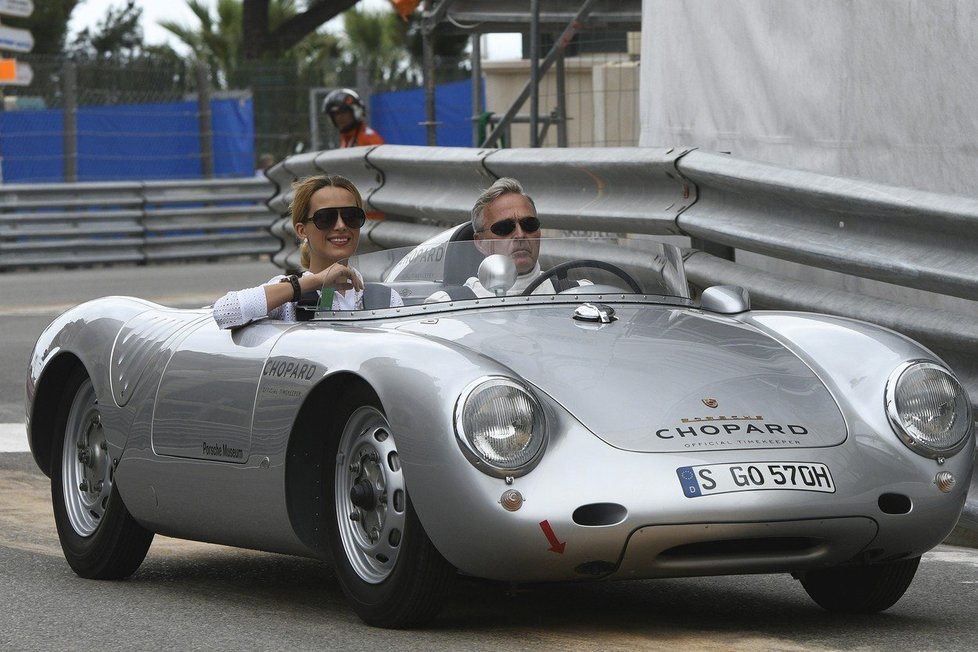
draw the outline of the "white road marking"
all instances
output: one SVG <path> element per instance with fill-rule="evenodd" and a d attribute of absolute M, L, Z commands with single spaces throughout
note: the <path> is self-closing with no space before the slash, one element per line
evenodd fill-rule
<path fill-rule="evenodd" d="M 70 303 L 43 305 L 13 305 L 0 307 L 0 317 L 39 317 L 50 316 L 55 317 L 80 304 L 76 302 Z M 215 300 L 215 295 L 211 294 L 181 294 L 149 297 L 145 300 L 167 307 L 196 308 L 209 307 Z"/>
<path fill-rule="evenodd" d="M 0 453 L 7 452 L 25 452 L 29 451 L 26 432 L 26 426 L 22 423 L 12 423 L 4 424 L 0 423 Z"/>
<path fill-rule="evenodd" d="M 978 569 L 978 549 L 960 548 L 956 547 L 954 548 L 939 548 L 926 553 L 922 557 L 922 562 L 939 562 L 970 565 Z"/>

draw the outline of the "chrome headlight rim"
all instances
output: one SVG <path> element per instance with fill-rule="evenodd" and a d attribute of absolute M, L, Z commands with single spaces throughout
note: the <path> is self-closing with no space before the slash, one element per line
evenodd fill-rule
<path fill-rule="evenodd" d="M 487 475 L 500 478 L 519 477 L 529 473 L 539 462 L 547 447 L 549 438 L 547 419 L 542 404 L 528 384 L 509 376 L 497 375 L 487 375 L 476 379 L 465 386 L 456 402 L 453 421 L 457 442 L 462 452 L 471 464 Z M 465 408 L 470 398 L 483 387 L 502 385 L 512 387 L 524 393 L 532 405 L 535 413 L 539 415 L 542 426 L 539 444 L 530 459 L 521 465 L 510 467 L 494 464 L 483 457 L 472 443 L 469 436 L 466 432 L 463 417 Z"/>
<path fill-rule="evenodd" d="M 916 359 L 901 363 L 890 375 L 886 384 L 884 395 L 886 414 L 893 430 L 906 446 L 921 456 L 936 459 L 953 456 L 965 448 L 972 437 L 974 426 L 974 418 L 970 398 L 958 379 L 946 366 L 928 359 Z M 898 384 L 907 372 L 917 369 L 926 370 L 935 370 L 944 374 L 955 384 L 959 392 L 964 395 L 966 428 L 965 433 L 955 444 L 945 448 L 939 448 L 923 442 L 907 431 L 897 406 L 896 393 Z"/>

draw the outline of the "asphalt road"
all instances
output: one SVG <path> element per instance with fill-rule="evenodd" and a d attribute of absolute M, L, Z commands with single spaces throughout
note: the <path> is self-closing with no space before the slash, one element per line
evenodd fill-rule
<path fill-rule="evenodd" d="M 117 583 L 77 579 L 63 560 L 54 526 L 48 482 L 25 452 L 0 455 L 0 650 L 182 649 L 255 650 L 292 649 L 505 650 L 914 650 L 969 651 L 978 647 L 978 550 L 943 545 L 925 556 L 915 581 L 899 604 L 881 615 L 839 617 L 820 610 L 789 575 L 751 576 L 519 587 L 461 578 L 443 614 L 425 631 L 392 632 L 365 627 L 350 610 L 328 564 L 291 557 L 157 537 L 145 562 L 131 579 Z M 177 306 L 205 306 L 229 289 L 261 283 L 277 271 L 268 263 L 219 264 L 0 274 L 0 422 L 22 422 L 24 369 L 35 338 L 48 321 L 72 304 L 100 295 L 129 294 Z"/>
<path fill-rule="evenodd" d="M 914 582 L 902 600 L 882 615 L 839 617 L 820 610 L 789 575 L 750 576 L 518 587 L 468 579 L 461 579 L 441 616 L 425 630 L 401 632 L 373 629 L 362 624 L 347 605 L 329 565 L 310 560 L 157 537 L 145 562 L 130 580 L 117 582 L 83 580 L 74 576 L 63 559 L 53 521 L 47 478 L 34 469 L 29 454 L 0 454 L 0 582 L 3 597 L 0 612 L 0 650 L 124 649 L 129 650 L 309 650 L 318 649 L 477 650 L 785 650 L 911 650 L 972 651 L 978 636 L 978 550 L 943 546 L 925 556 Z"/>

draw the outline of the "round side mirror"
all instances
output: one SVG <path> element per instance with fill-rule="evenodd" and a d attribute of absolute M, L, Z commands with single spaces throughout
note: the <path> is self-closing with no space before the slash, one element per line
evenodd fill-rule
<path fill-rule="evenodd" d="M 479 267 L 478 278 L 483 287 L 492 292 L 497 296 L 505 296 L 515 283 L 517 276 L 517 270 L 515 264 L 508 255 L 494 254 L 485 258 Z"/>

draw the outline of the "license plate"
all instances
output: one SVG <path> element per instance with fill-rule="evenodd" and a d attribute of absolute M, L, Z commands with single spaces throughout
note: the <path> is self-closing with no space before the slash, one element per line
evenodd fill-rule
<path fill-rule="evenodd" d="M 677 467 L 677 475 L 685 495 L 690 498 L 724 493 L 763 490 L 790 490 L 835 493 L 835 487 L 828 466 L 820 463 L 790 462 L 756 462 L 752 463 L 719 464 Z"/>

